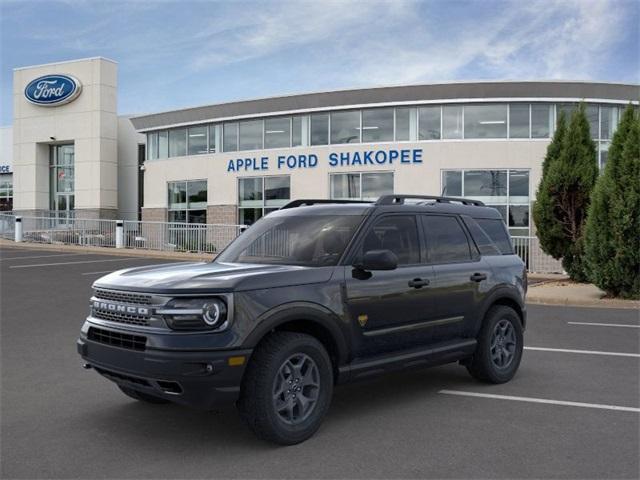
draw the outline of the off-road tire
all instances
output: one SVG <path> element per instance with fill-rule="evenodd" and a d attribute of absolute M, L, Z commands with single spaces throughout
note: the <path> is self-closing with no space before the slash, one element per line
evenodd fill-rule
<path fill-rule="evenodd" d="M 479 334 L 477 338 L 477 348 L 472 358 L 468 361 L 466 368 L 473 377 L 484 382 L 498 384 L 507 382 L 513 378 L 521 361 L 523 349 L 523 333 L 521 319 L 515 310 L 508 306 L 493 306 L 486 314 Z M 492 338 L 498 324 L 504 325 L 505 320 L 512 329 L 516 344 L 513 353 L 513 357 L 508 365 L 500 367 L 494 362 L 492 352 Z"/>
<path fill-rule="evenodd" d="M 154 396 L 146 393 L 142 392 L 120 385 L 118 385 L 119 389 L 126 395 L 136 400 L 148 403 L 155 404 L 163 404 L 170 403 L 169 401 L 163 398 Z"/>
<path fill-rule="evenodd" d="M 282 445 L 292 445 L 302 442 L 312 436 L 319 428 L 330 405 L 333 391 L 333 371 L 331 361 L 324 346 L 315 338 L 306 334 L 284 331 L 271 333 L 255 349 L 243 378 L 238 406 L 238 410 L 249 427 L 260 439 Z M 276 379 L 287 360 L 296 355 L 304 356 L 312 360 L 317 369 L 318 387 L 314 408 L 309 410 L 308 417 L 301 419 L 299 424 L 287 424 L 278 412 L 274 402 L 274 391 Z"/>

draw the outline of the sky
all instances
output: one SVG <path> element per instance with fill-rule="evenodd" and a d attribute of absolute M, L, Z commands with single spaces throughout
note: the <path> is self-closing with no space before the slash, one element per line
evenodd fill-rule
<path fill-rule="evenodd" d="M 138 1 L 78 0 L 0 0 L 0 125 L 12 124 L 12 70 L 17 67 L 103 55 L 119 63 L 118 114 L 140 114 L 221 102 L 298 93 L 373 86 L 475 80 L 513 80 L 558 79 L 640 83 L 640 0 L 443 0 L 421 1 L 397 0 L 197 1 L 142 0 Z"/>

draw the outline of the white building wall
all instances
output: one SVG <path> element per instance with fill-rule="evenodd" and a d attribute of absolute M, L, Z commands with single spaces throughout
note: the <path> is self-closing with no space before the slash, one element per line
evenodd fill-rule
<path fill-rule="evenodd" d="M 120 116 L 118 119 L 118 147 L 117 151 L 118 163 L 118 218 L 125 220 L 138 220 L 138 178 L 139 174 L 138 157 L 138 151 L 139 145 L 145 143 L 145 136 L 136 131 L 131 122 L 129 116 Z"/>
<path fill-rule="evenodd" d="M 1 170 L 3 166 L 4 167 L 8 167 L 9 172 L 13 170 L 13 130 L 11 126 L 6 126 L 4 127 L 0 127 L 0 173 L 6 173 Z"/>
<path fill-rule="evenodd" d="M 103 58 L 88 59 L 15 69 L 13 81 L 14 113 L 13 136 L 14 158 L 14 182 L 15 186 L 14 209 L 20 211 L 48 210 L 50 206 L 49 191 L 49 149 L 52 144 L 75 143 L 75 210 L 88 210 L 102 215 L 115 213 L 118 207 L 117 144 L 117 63 Z M 24 96 L 24 89 L 31 80 L 47 74 L 65 74 L 75 76 L 82 84 L 82 91 L 78 98 L 64 105 L 43 107 L 29 103 Z"/>

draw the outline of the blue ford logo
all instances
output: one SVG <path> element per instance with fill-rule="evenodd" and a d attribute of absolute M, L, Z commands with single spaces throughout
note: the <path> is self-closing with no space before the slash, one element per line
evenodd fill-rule
<path fill-rule="evenodd" d="M 34 104 L 46 106 L 52 106 L 64 104 L 72 101 L 80 94 L 81 88 L 81 83 L 76 78 L 66 75 L 47 75 L 32 80 L 26 87 L 24 93 L 27 100 Z"/>

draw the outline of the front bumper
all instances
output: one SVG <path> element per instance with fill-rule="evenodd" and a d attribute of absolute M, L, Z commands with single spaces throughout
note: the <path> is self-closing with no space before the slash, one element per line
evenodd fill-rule
<path fill-rule="evenodd" d="M 83 333 L 77 341 L 77 349 L 87 366 L 92 368 L 105 377 L 121 385 L 169 400 L 173 402 L 200 409 L 209 410 L 223 404 L 236 401 L 239 395 L 242 377 L 252 351 L 248 350 L 226 350 L 192 351 L 146 349 L 141 351 L 104 344 L 90 339 Z"/>

